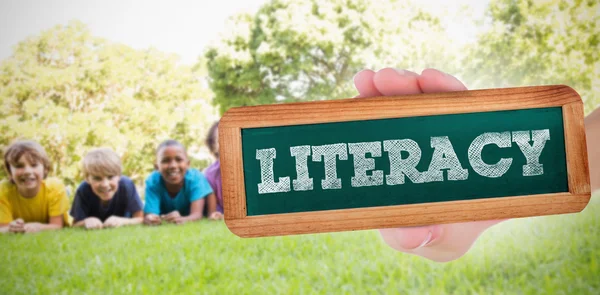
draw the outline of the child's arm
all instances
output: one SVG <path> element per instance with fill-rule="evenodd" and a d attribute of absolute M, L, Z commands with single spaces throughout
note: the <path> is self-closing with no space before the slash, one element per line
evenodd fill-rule
<path fill-rule="evenodd" d="M 130 218 L 130 223 L 128 224 L 132 225 L 136 224 L 140 224 L 144 221 L 143 220 L 144 215 L 142 210 L 140 210 L 138 211 L 133 213 L 132 218 Z"/>
<path fill-rule="evenodd" d="M 190 207 L 190 214 L 187 216 L 181 216 L 178 211 L 173 211 L 160 217 L 167 222 L 178 224 L 182 224 L 187 222 L 194 221 L 201 219 L 205 200 L 204 198 L 191 202 Z"/>
<path fill-rule="evenodd" d="M 12 219 L 15 217 L 13 217 L 8 200 L 6 198 L 6 193 L 4 192 L 0 192 L 2 194 L 4 194 L 4 196 L 0 198 L 0 233 L 6 233 L 11 232 L 11 226 L 15 220 Z"/>
<path fill-rule="evenodd" d="M 133 214 L 131 218 L 115 216 L 112 216 L 106 219 L 103 225 L 106 227 L 117 227 L 129 225 L 134 225 L 141 224 L 144 220 L 144 218 L 143 211 L 139 210 Z"/>
<path fill-rule="evenodd" d="M 204 198 L 192 202 L 190 206 L 190 214 L 187 216 L 181 218 L 184 223 L 186 222 L 198 220 L 202 218 L 202 214 L 205 202 Z"/>
<path fill-rule="evenodd" d="M 84 219 L 77 222 L 72 226 L 77 227 L 84 227 L 87 229 L 99 229 L 103 228 L 103 224 L 101 220 L 95 217 L 88 217 Z"/>
<path fill-rule="evenodd" d="M 78 188 L 75 194 L 74 200 L 70 212 L 71 215 L 76 222 L 73 225 L 73 227 L 84 227 L 87 229 L 102 229 L 102 221 L 94 216 L 89 216 L 91 210 L 88 197 L 85 192 L 85 184 L 82 183 Z"/>
<path fill-rule="evenodd" d="M 122 179 L 122 185 L 125 187 L 127 199 L 127 212 L 133 212 L 132 217 L 128 218 L 116 216 L 111 216 L 104 221 L 104 226 L 109 227 L 116 227 L 128 225 L 134 225 L 142 223 L 144 221 L 144 217 L 142 209 L 143 204 L 142 203 L 134 183 L 127 177 L 123 176 Z"/>
<path fill-rule="evenodd" d="M 217 219 L 222 219 L 222 214 L 218 211 L 217 210 L 217 199 L 215 194 L 211 193 L 207 198 L 208 214 L 208 218 L 216 220 Z"/>
<path fill-rule="evenodd" d="M 143 223 L 147 225 L 159 225 L 163 222 L 159 216 L 160 212 L 160 196 L 155 190 L 151 183 L 147 180 L 145 191 L 145 203 L 143 211 L 144 213 Z"/>
<path fill-rule="evenodd" d="M 9 231 L 9 224 L 0 224 L 0 233 L 8 233 Z"/>
<path fill-rule="evenodd" d="M 24 231 L 22 232 L 28 233 L 32 233 L 42 231 L 51 230 L 55 230 L 63 228 L 64 223 L 63 221 L 64 217 L 65 216 L 62 215 L 58 216 L 54 216 L 49 218 L 49 223 L 47 224 L 39 223 L 35 222 L 29 223 L 25 223 L 23 226 Z"/>
<path fill-rule="evenodd" d="M 2 232 L 5 233 L 24 233 L 24 226 L 25 222 L 20 218 L 13 220 L 2 228 Z"/>
<path fill-rule="evenodd" d="M 597 108 L 585 118 L 586 140 L 587 140 L 588 156 L 589 167 L 591 186 L 591 191 L 593 192 L 596 190 L 600 189 L 600 108 Z"/>
<path fill-rule="evenodd" d="M 9 228 L 10 222 L 13 218 L 7 204 L 2 200 L 0 200 L 0 216 L 2 217 L 2 221 L 0 223 L 0 233 L 7 233 L 9 232 Z"/>
<path fill-rule="evenodd" d="M 190 204 L 190 215 L 181 217 L 180 219 L 181 223 L 185 223 L 191 221 L 195 221 L 201 218 L 202 218 L 202 211 L 204 208 L 204 198 L 202 198 L 202 199 L 194 201 Z"/>
<path fill-rule="evenodd" d="M 191 181 L 191 185 L 188 197 L 190 198 L 190 213 L 188 216 L 182 217 L 178 211 L 174 211 L 170 213 L 163 216 L 162 218 L 169 222 L 176 223 L 178 224 L 197 220 L 202 218 L 202 214 L 204 207 L 206 198 L 210 196 L 213 192 L 211 187 L 207 180 L 201 172 L 197 170 L 193 170 L 193 177 Z"/>

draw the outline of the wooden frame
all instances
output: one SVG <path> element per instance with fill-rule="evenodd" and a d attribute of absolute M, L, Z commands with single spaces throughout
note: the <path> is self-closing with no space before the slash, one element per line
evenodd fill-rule
<path fill-rule="evenodd" d="M 579 212 L 585 208 L 591 195 L 584 125 L 583 103 L 576 91 L 565 85 L 556 85 L 423 94 L 391 97 L 380 97 L 256 106 L 229 109 L 219 123 L 219 138 L 225 217 L 226 224 L 233 233 L 242 237 L 250 237 L 314 233 L 462 222 Z M 562 106 L 569 192 L 561 193 L 418 204 L 348 209 L 252 216 L 247 216 L 242 155 L 241 129 L 247 128 L 281 126 L 393 118 L 542 108 Z"/>

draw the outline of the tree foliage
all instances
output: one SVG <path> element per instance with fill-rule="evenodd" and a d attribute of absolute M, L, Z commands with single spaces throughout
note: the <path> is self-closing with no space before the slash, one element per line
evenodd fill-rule
<path fill-rule="evenodd" d="M 38 35 L 27 39 L 17 45 L 12 56 L 0 63 L 0 146 L 4 147 L 17 138 L 29 138 L 40 142 L 46 149 L 53 163 L 55 175 L 60 177 L 69 185 L 76 185 L 81 179 L 79 163 L 84 154 L 93 147 L 106 146 L 113 148 L 122 158 L 125 174 L 130 176 L 139 183 L 153 169 L 154 149 L 159 142 L 170 137 L 179 140 L 189 147 L 191 152 L 198 152 L 210 124 L 215 118 L 215 111 L 208 101 L 210 94 L 207 89 L 202 88 L 196 69 L 179 65 L 177 56 L 165 54 L 154 49 L 137 50 L 92 36 L 86 26 L 79 22 L 72 22 L 65 26 L 57 26 Z"/>
<path fill-rule="evenodd" d="M 450 44 L 438 19 L 405 1 L 333 0 L 273 0 L 262 6 L 256 14 L 240 14 L 232 18 L 230 25 L 218 42 L 208 48 L 206 54 L 211 88 L 215 94 L 214 103 L 220 106 L 221 113 L 234 106 L 245 106 L 271 103 L 345 98 L 356 95 L 352 82 L 353 75 L 361 69 L 389 66 L 421 69 L 430 65 L 448 70 L 456 59 L 448 49 Z"/>
<path fill-rule="evenodd" d="M 490 30 L 481 35 L 465 63 L 468 66 L 465 71 L 465 78 L 474 86 L 483 88 L 549 84 L 566 84 L 574 88 L 581 94 L 588 112 L 600 105 L 600 13 L 600 1 L 569 0 L 547 0 L 543 1 L 521 0 L 495 0 L 490 3 L 488 14 L 490 21 Z"/>

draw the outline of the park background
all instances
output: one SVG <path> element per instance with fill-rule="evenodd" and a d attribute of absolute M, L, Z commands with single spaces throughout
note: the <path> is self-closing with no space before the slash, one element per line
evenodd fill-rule
<path fill-rule="evenodd" d="M 154 149 L 161 140 L 173 137 L 188 146 L 194 168 L 204 170 L 213 160 L 204 144 L 207 129 L 228 108 L 237 106 L 346 98 L 357 95 L 352 83 L 353 74 L 364 68 L 378 69 L 389 66 L 418 71 L 430 66 L 455 75 L 470 89 L 565 83 L 578 91 L 584 100 L 586 114 L 600 105 L 600 1 L 516 0 L 462 1 L 382 1 L 353 0 L 199 1 L 1 1 L 0 7 L 0 149 L 18 137 L 33 139 L 44 145 L 53 163 L 53 175 L 62 179 L 72 192 L 82 180 L 80 161 L 85 152 L 96 146 L 111 146 L 122 158 L 125 173 L 142 189 L 144 179 L 153 169 Z M 204 221 L 187 225 L 150 228 L 140 226 L 92 232 L 74 229 L 23 236 L 0 236 L 0 294 L 169 293 L 274 294 L 284 293 L 491 294 L 521 293 L 600 294 L 600 202 L 596 196 L 582 213 L 511 220 L 489 229 L 462 259 L 442 264 L 399 253 L 384 245 L 376 231 L 366 231 L 252 239 L 242 239 L 231 234 L 223 223 Z"/>

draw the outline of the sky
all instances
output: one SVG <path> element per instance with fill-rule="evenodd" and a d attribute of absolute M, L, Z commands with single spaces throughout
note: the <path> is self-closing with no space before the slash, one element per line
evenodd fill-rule
<path fill-rule="evenodd" d="M 105 38 L 113 42 L 124 43 L 136 49 L 143 49 L 154 47 L 164 52 L 175 53 L 180 56 L 183 63 L 190 64 L 194 63 L 205 47 L 223 31 L 227 17 L 245 11 L 255 11 L 267 0 L 220 0 L 214 1 L 198 0 L 194 1 L 176 0 L 165 1 L 113 0 L 2 0 L 0 4 L 0 61 L 10 56 L 15 45 L 21 41 L 59 24 L 66 24 L 71 20 L 77 19 L 88 25 L 93 35 Z M 476 17 L 482 17 L 489 0 L 456 0 L 449 4 L 450 1 L 422 0 L 418 2 L 429 11 L 455 16 L 456 9 L 465 6 Z M 448 33 L 464 43 L 474 40 L 476 33 L 483 28 L 474 26 L 463 18 L 446 16 L 442 18 L 448 29 Z"/>

